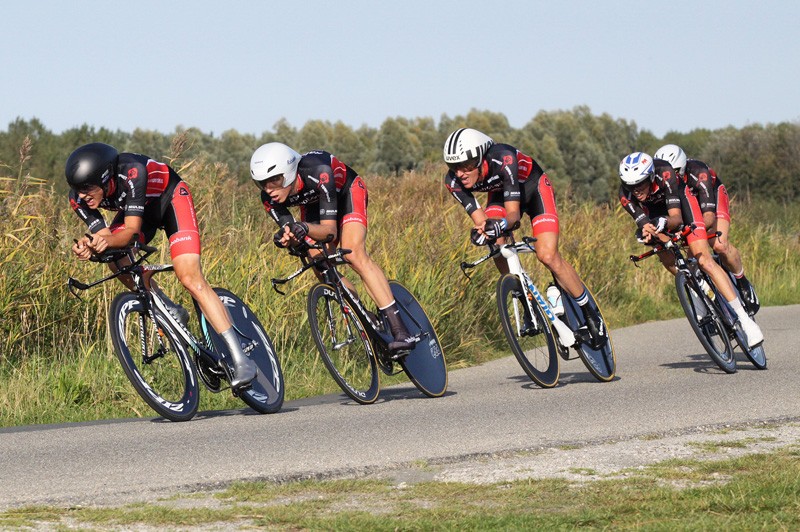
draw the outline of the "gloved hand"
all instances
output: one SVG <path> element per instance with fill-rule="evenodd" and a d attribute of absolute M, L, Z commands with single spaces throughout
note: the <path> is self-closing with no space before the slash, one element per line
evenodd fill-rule
<path fill-rule="evenodd" d="M 473 228 L 471 231 L 470 237 L 473 244 L 477 246 L 481 246 L 485 245 L 489 243 L 489 239 L 483 234 L 478 231 L 478 229 Z"/>
<path fill-rule="evenodd" d="M 484 232 L 487 237 L 491 239 L 496 239 L 500 237 L 505 229 L 507 229 L 508 225 L 506 218 L 490 218 L 485 221 Z"/>
<path fill-rule="evenodd" d="M 284 248 L 285 247 L 281 242 L 281 241 L 285 234 L 285 226 L 283 226 L 274 234 L 273 239 L 273 241 L 276 246 L 280 248 Z"/>
<path fill-rule="evenodd" d="M 301 222 L 292 222 L 288 224 L 290 232 L 293 234 L 296 240 L 301 241 L 308 235 L 309 230 L 308 226 L 305 222 L 299 221 Z"/>
<path fill-rule="evenodd" d="M 656 231 L 660 233 L 661 233 L 666 229 L 667 225 L 667 218 L 663 217 L 659 217 L 654 220 L 653 219 L 651 223 L 656 227 Z"/>

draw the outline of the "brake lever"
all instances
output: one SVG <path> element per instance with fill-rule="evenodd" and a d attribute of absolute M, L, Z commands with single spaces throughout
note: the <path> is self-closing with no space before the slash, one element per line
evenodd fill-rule
<path fill-rule="evenodd" d="M 82 301 L 79 291 L 83 291 L 89 288 L 89 286 L 69 276 L 68 281 L 68 288 L 72 295 Z"/>
<path fill-rule="evenodd" d="M 271 283 L 273 290 L 274 290 L 285 297 L 286 293 L 280 290 L 276 285 L 283 284 L 287 281 L 286 280 L 278 279 L 273 278 L 272 280 L 271 278 Z"/>
<path fill-rule="evenodd" d="M 471 276 L 467 273 L 466 269 L 470 269 L 475 267 L 475 265 L 464 261 L 460 263 L 460 268 L 462 272 L 467 278 L 467 279 L 471 280 Z"/>

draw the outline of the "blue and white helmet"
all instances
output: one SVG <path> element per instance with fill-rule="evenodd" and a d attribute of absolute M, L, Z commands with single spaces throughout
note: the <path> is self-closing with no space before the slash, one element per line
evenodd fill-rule
<path fill-rule="evenodd" d="M 619 177 L 625 187 L 633 187 L 647 180 L 652 181 L 655 175 L 653 159 L 649 154 L 642 152 L 633 152 L 624 158 L 619 165 Z"/>
<path fill-rule="evenodd" d="M 477 165 L 480 165 L 486 152 L 494 143 L 490 137 L 479 131 L 469 128 L 460 128 L 450 134 L 444 144 L 443 153 L 444 161 L 449 165 L 456 165 L 476 158 Z"/>
<path fill-rule="evenodd" d="M 683 176 L 686 168 L 687 157 L 684 151 L 678 146 L 674 144 L 668 144 L 661 147 L 655 153 L 655 158 L 669 162 L 679 176 Z"/>
<path fill-rule="evenodd" d="M 282 175 L 282 187 L 286 187 L 292 184 L 295 180 L 297 176 L 297 170 L 301 155 L 290 147 L 284 144 L 276 142 L 272 142 L 260 146 L 252 155 L 250 164 L 251 176 L 258 184 L 273 177 Z"/>

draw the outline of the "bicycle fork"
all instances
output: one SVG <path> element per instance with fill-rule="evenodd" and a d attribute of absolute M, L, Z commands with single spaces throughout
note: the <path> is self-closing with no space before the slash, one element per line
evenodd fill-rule
<path fill-rule="evenodd" d="M 501 250 L 501 255 L 506 259 L 510 272 L 518 277 L 522 285 L 526 287 L 528 296 L 525 299 L 533 321 L 536 315 L 533 309 L 533 305 L 537 304 L 544 310 L 547 317 L 556 330 L 559 342 L 563 347 L 568 348 L 576 344 L 577 342 L 574 332 L 561 320 L 556 317 L 549 304 L 536 287 L 532 281 L 522 268 L 516 249 L 511 248 L 508 246 L 503 246 Z"/>

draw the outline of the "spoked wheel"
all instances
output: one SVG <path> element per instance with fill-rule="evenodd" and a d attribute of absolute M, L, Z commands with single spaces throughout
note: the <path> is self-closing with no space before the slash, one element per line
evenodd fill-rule
<path fill-rule="evenodd" d="M 563 318 L 580 339 L 575 348 L 584 365 L 597 380 L 603 382 L 608 382 L 614 379 L 616 368 L 616 359 L 610 332 L 605 319 L 591 292 L 584 286 L 589 298 L 587 305 L 601 318 L 603 325 L 603 332 L 604 341 L 596 345 L 592 341 L 591 335 L 586 324 L 584 313 L 574 298 L 559 286 L 565 311 Z"/>
<path fill-rule="evenodd" d="M 419 336 L 420 340 L 407 356 L 400 358 L 399 362 L 411 381 L 421 392 L 430 397 L 441 397 L 447 389 L 448 378 L 445 357 L 436 333 L 428 317 L 417 300 L 400 282 L 392 280 L 389 284 L 400 312 L 401 317 L 411 335 Z"/>
<path fill-rule="evenodd" d="M 360 404 L 369 404 L 375 402 L 379 393 L 379 373 L 372 345 L 363 325 L 348 303 L 341 305 L 335 287 L 321 283 L 314 286 L 309 293 L 307 307 L 311 332 L 325 365 L 341 389 L 351 398 Z"/>
<path fill-rule="evenodd" d="M 691 326 L 701 343 L 709 355 L 720 368 L 728 373 L 736 373 L 736 361 L 728 335 L 717 308 L 706 295 L 701 293 L 686 277 L 684 272 L 679 271 L 676 276 L 676 286 L 680 303 Z"/>
<path fill-rule="evenodd" d="M 187 421 L 196 414 L 199 404 L 199 386 L 189 352 L 183 342 L 160 315 L 155 314 L 160 323 L 154 324 L 137 295 L 129 292 L 125 292 L 116 296 L 112 302 L 109 315 L 111 336 L 116 354 L 122 365 L 126 375 L 140 396 L 158 414 L 172 421 Z"/>
<path fill-rule="evenodd" d="M 280 363 L 271 340 L 258 319 L 248 306 L 232 292 L 222 288 L 214 288 L 215 293 L 226 308 L 231 318 L 235 330 L 239 337 L 243 352 L 255 363 L 258 369 L 258 375 L 248 388 L 238 395 L 246 404 L 259 413 L 274 413 L 281 409 L 284 399 L 284 384 Z M 231 360 L 226 343 L 213 329 L 200 312 L 201 327 L 218 353 L 225 353 L 226 359 Z M 203 377 L 208 383 L 209 377 Z"/>
<path fill-rule="evenodd" d="M 559 376 L 559 365 L 554 335 L 549 321 L 537 302 L 532 302 L 533 314 L 531 314 L 526 298 L 527 290 L 523 290 L 520 280 L 513 274 L 505 274 L 497 283 L 497 302 L 501 320 L 506 337 L 518 362 L 529 377 L 540 386 L 547 388 L 556 386 Z"/>

